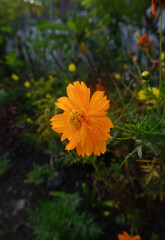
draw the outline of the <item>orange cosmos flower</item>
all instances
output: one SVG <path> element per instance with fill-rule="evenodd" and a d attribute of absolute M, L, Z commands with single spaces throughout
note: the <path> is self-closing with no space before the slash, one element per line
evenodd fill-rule
<path fill-rule="evenodd" d="M 57 100 L 57 107 L 65 111 L 61 114 L 58 114 L 51 118 L 51 124 L 53 130 L 59 133 L 63 133 L 61 137 L 61 142 L 68 138 L 69 142 L 67 146 L 66 145 L 66 150 L 73 150 L 76 146 L 77 153 L 82 156 L 86 155 L 88 156 L 92 154 L 92 151 L 96 155 L 100 155 L 100 153 L 105 153 L 106 149 L 106 140 L 112 137 L 109 134 L 111 128 L 113 128 L 113 125 L 111 121 L 106 115 L 107 111 L 109 108 L 109 101 L 102 91 L 96 91 L 90 99 L 90 90 L 82 81 L 81 83 L 77 81 L 72 84 L 70 83 L 67 88 L 67 93 L 68 97 L 62 97 Z"/>
<path fill-rule="evenodd" d="M 156 4 L 157 0 L 152 0 L 152 13 L 155 18 L 157 18 L 156 8 Z M 162 8 L 165 8 L 165 0 L 158 0 L 159 4 Z"/>
<path fill-rule="evenodd" d="M 106 89 L 102 84 L 98 83 L 96 85 L 96 90 L 105 91 L 106 91 Z"/>
<path fill-rule="evenodd" d="M 148 45 L 149 44 L 149 40 L 147 38 L 147 34 L 146 33 L 142 35 L 139 39 L 136 44 L 138 46 L 142 46 L 140 45 L 144 44 Z"/>
<path fill-rule="evenodd" d="M 123 232 L 123 234 L 118 234 L 118 240 L 141 240 L 141 237 L 138 235 L 136 235 L 132 237 L 126 232 Z"/>

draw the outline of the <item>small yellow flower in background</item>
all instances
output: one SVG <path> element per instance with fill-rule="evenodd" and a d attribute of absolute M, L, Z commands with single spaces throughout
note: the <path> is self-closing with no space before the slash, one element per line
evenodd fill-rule
<path fill-rule="evenodd" d="M 146 100 L 145 90 L 144 92 L 144 90 L 140 90 L 138 93 L 138 99 L 142 101 L 145 100 Z"/>
<path fill-rule="evenodd" d="M 53 75 L 49 75 L 49 80 L 52 80 L 54 78 Z"/>
<path fill-rule="evenodd" d="M 123 66 L 125 71 L 129 71 L 127 70 L 129 69 L 128 64 L 124 63 Z"/>
<path fill-rule="evenodd" d="M 71 72 L 75 72 L 76 71 L 76 67 L 74 63 L 72 63 L 68 66 L 68 70 Z"/>
<path fill-rule="evenodd" d="M 12 74 L 11 77 L 14 81 L 18 81 L 19 80 L 19 76 L 15 75 L 17 74 Z"/>
<path fill-rule="evenodd" d="M 42 12 L 42 10 L 40 9 L 38 9 L 37 12 L 36 12 L 38 16 L 41 16 Z"/>
<path fill-rule="evenodd" d="M 151 100 L 152 98 L 153 97 L 147 96 L 147 91 L 143 90 L 140 90 L 138 93 L 138 99 L 142 101 L 145 100 Z M 152 92 L 155 97 L 158 98 L 159 96 L 159 89 L 155 87 L 152 88 L 148 87 L 148 89 L 147 87 L 148 91 Z"/>
<path fill-rule="evenodd" d="M 134 56 L 133 59 L 133 63 L 137 64 L 138 60 L 137 56 Z"/>
<path fill-rule="evenodd" d="M 155 87 L 149 87 L 147 88 L 149 92 L 150 92 L 155 96 L 150 95 L 152 96 L 148 96 L 147 93 L 147 89 L 146 91 L 144 90 L 140 90 L 138 93 L 138 99 L 141 101 L 145 101 L 146 105 L 147 105 L 147 109 L 152 109 L 156 107 L 156 99 L 160 98 L 159 97 L 159 89 Z"/>
<path fill-rule="evenodd" d="M 147 109 L 152 109 L 156 107 L 156 100 L 150 100 L 146 102 L 147 106 Z"/>
<path fill-rule="evenodd" d="M 25 87 L 28 88 L 31 86 L 30 82 L 28 81 L 27 80 L 24 84 Z"/>
<path fill-rule="evenodd" d="M 124 230 L 123 234 L 118 234 L 118 240 L 141 240 L 141 237 L 138 235 L 136 235 L 132 237 L 126 232 Z"/>
<path fill-rule="evenodd" d="M 156 97 L 157 99 L 159 96 L 159 89 L 155 87 L 152 88 L 153 93 Z"/>
<path fill-rule="evenodd" d="M 111 121 L 106 115 L 107 111 L 109 108 L 109 101 L 102 91 L 96 91 L 90 99 L 90 89 L 86 86 L 84 82 L 78 82 L 70 83 L 67 88 L 67 93 L 68 97 L 62 97 L 58 99 L 56 104 L 58 108 L 59 108 L 65 111 L 61 114 L 58 114 L 51 118 L 52 129 L 57 132 L 62 133 L 61 140 L 62 142 L 67 138 L 69 142 L 65 149 L 69 151 L 76 148 L 78 155 L 85 155 L 89 156 L 93 153 L 98 156 L 106 151 L 106 141 L 111 137 L 109 133 L 111 128 L 113 128 L 113 125 Z"/>
<path fill-rule="evenodd" d="M 47 93 L 46 96 L 47 99 L 51 98 L 51 95 Z"/>
<path fill-rule="evenodd" d="M 83 55 L 87 56 L 87 53 L 85 44 L 82 42 L 80 44 L 80 51 Z"/>
<path fill-rule="evenodd" d="M 33 122 L 33 120 L 31 118 L 27 118 L 26 121 L 30 124 L 34 123 Z"/>
<path fill-rule="evenodd" d="M 31 97 L 31 93 L 29 91 L 26 96 L 29 98 Z"/>
<path fill-rule="evenodd" d="M 105 211 L 104 210 L 103 215 L 107 217 L 108 215 L 109 217 L 110 213 L 109 211 Z"/>

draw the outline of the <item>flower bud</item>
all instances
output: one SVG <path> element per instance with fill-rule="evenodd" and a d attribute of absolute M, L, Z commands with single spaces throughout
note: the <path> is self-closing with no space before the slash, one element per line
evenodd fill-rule
<path fill-rule="evenodd" d="M 145 80 L 149 80 L 150 76 L 150 72 L 146 71 L 144 71 L 141 75 L 141 77 Z"/>
<path fill-rule="evenodd" d="M 165 52 L 162 52 L 161 55 L 161 61 L 164 62 L 165 62 Z"/>
<path fill-rule="evenodd" d="M 115 79 L 119 81 L 121 80 L 121 76 L 120 73 L 115 73 L 113 74 Z"/>
<path fill-rule="evenodd" d="M 138 58 L 135 56 L 133 57 L 133 61 L 136 65 L 138 61 Z"/>

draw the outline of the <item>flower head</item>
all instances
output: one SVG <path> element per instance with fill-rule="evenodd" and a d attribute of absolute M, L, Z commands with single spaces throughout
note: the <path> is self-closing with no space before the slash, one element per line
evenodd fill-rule
<path fill-rule="evenodd" d="M 144 100 L 150 100 L 154 98 L 158 98 L 159 96 L 159 89 L 155 87 L 151 88 L 152 87 L 149 87 L 145 90 L 143 90 L 143 89 L 138 92 L 138 99 L 143 101 Z M 149 96 L 147 95 L 147 92 L 149 92 L 153 95 Z"/>
<path fill-rule="evenodd" d="M 48 99 L 52 98 L 51 97 L 51 96 L 48 92 L 46 95 L 47 100 Z"/>
<path fill-rule="evenodd" d="M 118 240 L 141 240 L 141 237 L 138 235 L 136 235 L 132 237 L 126 232 L 123 232 L 123 234 L 118 234 Z"/>
<path fill-rule="evenodd" d="M 138 99 L 142 101 L 147 99 L 146 98 L 145 92 L 142 88 L 138 93 Z"/>
<path fill-rule="evenodd" d="M 97 83 L 96 86 L 96 90 L 105 91 L 106 91 L 106 89 L 101 83 Z"/>
<path fill-rule="evenodd" d="M 27 123 L 32 124 L 33 122 L 34 121 L 30 118 L 28 118 L 26 119 Z"/>
<path fill-rule="evenodd" d="M 15 75 L 17 74 L 12 74 L 11 77 L 14 81 L 18 81 L 19 80 L 19 76 Z"/>
<path fill-rule="evenodd" d="M 74 63 L 72 63 L 68 66 L 68 70 L 71 72 L 75 72 L 76 71 L 76 67 Z"/>
<path fill-rule="evenodd" d="M 110 215 L 110 212 L 108 211 L 104 211 L 103 214 L 106 218 L 107 217 Z"/>
<path fill-rule="evenodd" d="M 29 91 L 26 96 L 29 98 L 31 97 L 31 93 Z"/>
<path fill-rule="evenodd" d="M 96 91 L 90 99 L 90 89 L 86 86 L 84 82 L 78 82 L 70 83 L 67 88 L 67 93 L 68 97 L 62 97 L 58 99 L 56 104 L 58 108 L 59 108 L 65 111 L 61 114 L 58 114 L 51 118 L 51 124 L 53 130 L 59 133 L 63 133 L 61 137 L 61 141 L 68 139 L 69 142 L 65 149 L 69 151 L 76 147 L 78 155 L 85 155 L 89 156 L 93 153 L 96 155 L 100 155 L 100 153 L 105 153 L 106 149 L 106 140 L 112 137 L 109 134 L 111 128 L 113 128 L 113 125 L 111 121 L 106 115 L 107 111 L 109 108 L 109 101 L 102 91 Z"/>
<path fill-rule="evenodd" d="M 146 33 L 144 34 L 140 37 L 141 36 L 137 35 L 138 40 L 136 44 L 138 46 L 140 46 L 146 50 L 144 51 L 151 52 L 153 50 L 154 46 L 152 40 L 150 40 L 147 38 L 147 34 Z"/>
<path fill-rule="evenodd" d="M 142 35 L 139 39 L 136 44 L 138 46 L 142 46 L 140 45 L 146 44 L 146 46 L 149 42 L 149 40 L 147 38 L 147 34 L 146 33 Z"/>
<path fill-rule="evenodd" d="M 53 75 L 49 75 L 49 80 L 52 80 L 54 78 Z"/>
<path fill-rule="evenodd" d="M 163 8 L 165 8 L 165 1 L 164 0 L 152 0 L 152 13 L 155 18 L 157 18 L 156 7 L 156 2 L 158 1 L 159 5 Z"/>
<path fill-rule="evenodd" d="M 149 87 L 145 90 L 143 90 L 143 89 L 138 92 L 138 99 L 141 101 L 145 101 L 147 105 L 147 108 L 150 109 L 155 108 L 156 106 L 157 99 L 159 98 L 159 89 L 155 87 L 151 88 L 152 87 Z"/>
<path fill-rule="evenodd" d="M 24 84 L 25 87 L 28 88 L 31 86 L 30 82 L 28 81 L 27 80 Z"/>
<path fill-rule="evenodd" d="M 87 53 L 86 46 L 82 41 L 80 44 L 80 51 L 83 55 L 87 56 Z"/>

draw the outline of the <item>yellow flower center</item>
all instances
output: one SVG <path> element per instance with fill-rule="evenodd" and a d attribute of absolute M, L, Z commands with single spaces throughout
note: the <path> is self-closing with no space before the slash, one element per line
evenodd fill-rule
<path fill-rule="evenodd" d="M 81 128 L 82 122 L 82 116 L 78 111 L 74 110 L 71 112 L 70 111 L 69 120 L 69 121 L 72 126 L 73 127 L 77 130 L 79 130 Z"/>

